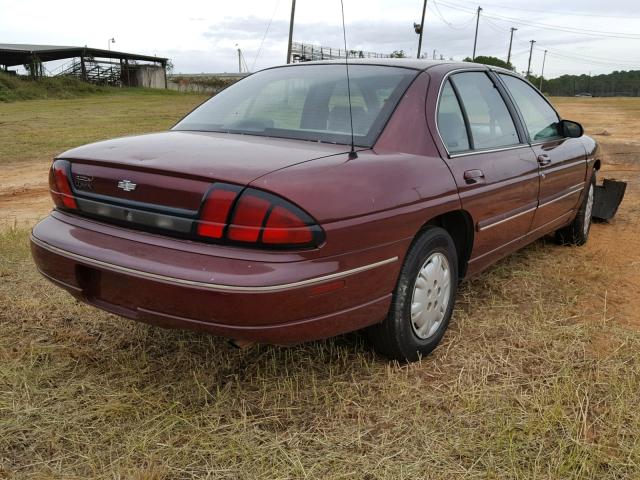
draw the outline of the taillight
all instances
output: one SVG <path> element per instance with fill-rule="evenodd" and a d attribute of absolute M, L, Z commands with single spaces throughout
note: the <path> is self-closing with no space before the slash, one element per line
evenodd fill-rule
<path fill-rule="evenodd" d="M 211 190 L 205 201 L 197 228 L 197 233 L 201 236 L 215 239 L 219 239 L 223 238 L 224 230 L 226 226 L 229 213 L 239 191 L 241 187 L 222 185 L 218 185 L 215 189 Z"/>
<path fill-rule="evenodd" d="M 301 248 L 319 246 L 324 240 L 324 232 L 311 216 L 295 205 L 273 194 L 250 188 L 240 193 L 240 187 L 223 184 L 215 184 L 205 200 L 196 229 L 198 236 L 213 239 L 224 240 L 230 243 L 252 244 L 285 248 Z"/>
<path fill-rule="evenodd" d="M 271 206 L 268 200 L 250 193 L 245 193 L 240 198 L 234 210 L 234 214 L 230 226 L 229 224 L 228 238 L 233 241 L 250 242 L 257 242 L 259 239 L 264 220 L 268 213 Z"/>
<path fill-rule="evenodd" d="M 68 161 L 64 160 L 55 160 L 50 168 L 49 179 L 50 193 L 57 208 L 77 209 L 77 203 L 73 195 L 70 182 L 70 165 Z"/>
<path fill-rule="evenodd" d="M 266 223 L 263 231 L 262 242 L 269 244 L 303 244 L 311 242 L 313 238 L 313 233 L 301 216 L 283 206 L 275 206 L 272 210 Z"/>

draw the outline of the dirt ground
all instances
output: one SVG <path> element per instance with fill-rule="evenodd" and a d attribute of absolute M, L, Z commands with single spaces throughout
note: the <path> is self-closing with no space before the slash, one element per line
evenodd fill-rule
<path fill-rule="evenodd" d="M 628 181 L 626 194 L 618 214 L 610 224 L 594 224 L 590 239 L 584 250 L 585 257 L 593 259 L 594 284 L 607 294 L 605 317 L 610 316 L 625 324 L 640 328 L 640 102 L 625 98 L 562 98 L 555 101 L 564 117 L 581 122 L 588 133 L 599 142 L 603 151 L 603 165 L 599 177 Z M 594 273 L 600 270 L 606 264 L 606 275 L 598 276 Z"/>
<path fill-rule="evenodd" d="M 10 164 L 3 168 L 6 174 L 0 186 L 0 224 L 12 226 L 32 225 L 36 221 L 46 215 L 51 208 L 51 201 L 46 180 L 48 173 L 49 161 L 43 162 L 31 162 L 24 164 Z"/>

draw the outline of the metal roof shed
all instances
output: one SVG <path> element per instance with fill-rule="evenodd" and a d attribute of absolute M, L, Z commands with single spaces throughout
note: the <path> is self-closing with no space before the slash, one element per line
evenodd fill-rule
<path fill-rule="evenodd" d="M 85 63 L 90 62 L 95 62 L 94 58 L 109 59 L 98 63 L 110 63 L 119 67 L 117 71 L 129 71 L 130 63 L 143 62 L 149 62 L 163 69 L 165 78 L 168 58 L 85 47 L 25 44 L 0 44 L 0 64 L 6 68 L 21 65 L 27 66 L 31 76 L 35 77 L 44 75 L 43 62 L 79 58 L 78 66 L 75 70 L 64 73 L 77 76 L 88 81 L 92 80 Z"/>

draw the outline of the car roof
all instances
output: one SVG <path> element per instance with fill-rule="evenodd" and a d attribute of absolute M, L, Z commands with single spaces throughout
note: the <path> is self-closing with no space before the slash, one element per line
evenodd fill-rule
<path fill-rule="evenodd" d="M 425 70 L 432 67 L 440 65 L 449 65 L 451 70 L 462 68 L 480 68 L 487 69 L 487 66 L 479 63 L 455 61 L 451 60 L 435 60 L 404 58 L 350 58 L 347 62 L 351 65 L 370 65 L 387 66 L 407 68 L 418 70 Z M 333 59 L 329 60 L 324 60 L 295 63 L 281 66 L 318 65 L 333 64 L 345 64 L 345 59 Z"/>

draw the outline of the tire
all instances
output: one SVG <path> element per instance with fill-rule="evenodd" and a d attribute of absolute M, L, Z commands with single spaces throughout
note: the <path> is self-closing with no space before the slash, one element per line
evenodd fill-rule
<path fill-rule="evenodd" d="M 562 245 L 574 245 L 579 246 L 583 245 L 587 242 L 592 222 L 592 213 L 596 180 L 594 172 L 588 185 L 588 189 L 572 223 L 565 227 L 556 231 L 556 241 Z"/>
<path fill-rule="evenodd" d="M 449 233 L 440 227 L 429 226 L 413 242 L 406 257 L 394 292 L 390 309 L 386 319 L 381 323 L 368 328 L 368 338 L 377 351 L 391 359 L 402 361 L 415 361 L 431 352 L 439 343 L 448 327 L 453 310 L 458 283 L 458 260 L 455 245 Z M 414 316 L 412 320 L 412 304 Z"/>

